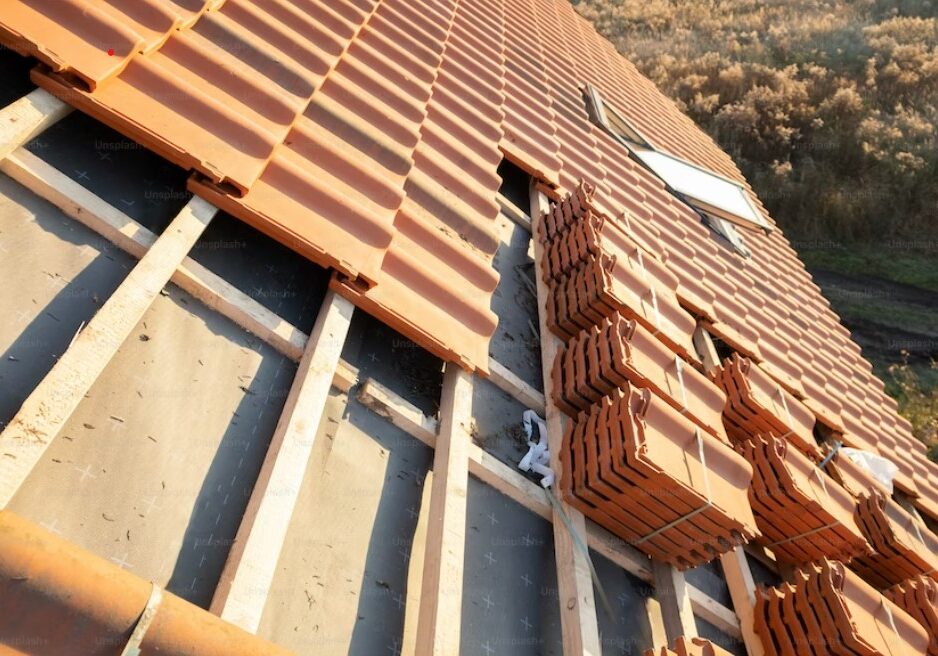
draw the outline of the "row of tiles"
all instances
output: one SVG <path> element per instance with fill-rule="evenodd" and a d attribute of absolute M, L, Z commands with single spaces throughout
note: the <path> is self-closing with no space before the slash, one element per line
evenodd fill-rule
<path fill-rule="evenodd" d="M 199 172 L 189 182 L 192 191 L 339 274 L 333 286 L 441 356 L 484 371 L 488 360 L 487 342 L 497 322 L 488 302 L 499 278 L 490 265 L 498 243 L 494 230 L 504 103 L 504 12 L 500 2 L 427 0 L 415 3 L 396 0 L 217 1 L 203 4 L 183 20 L 150 22 L 147 39 L 129 38 L 114 47 L 106 46 L 112 25 L 154 15 L 155 9 L 97 0 L 19 0 L 0 12 L 0 32 L 8 45 L 39 57 L 49 68 L 33 73 L 37 83 L 178 164 Z M 68 12 L 82 15 L 81 21 L 61 21 Z M 98 67 L 105 49 L 117 51 L 103 57 L 112 67 Z M 46 22 L 60 24 L 57 30 L 46 30 Z"/>
<path fill-rule="evenodd" d="M 722 430 L 721 413 L 724 400 L 716 387 L 681 356 L 693 353 L 693 320 L 678 305 L 667 278 L 645 274 L 658 268 L 653 256 L 641 259 L 632 241 L 596 210 L 592 187 L 583 184 L 539 218 L 539 238 L 545 241 L 540 269 L 548 288 L 548 326 L 566 342 L 553 363 L 553 397 L 558 406 L 572 417 L 563 436 L 561 489 L 568 502 L 598 523 L 651 556 L 684 569 L 705 563 L 756 536 L 755 522 L 746 497 L 753 470 L 734 452 Z M 595 272 L 613 269 L 622 263 L 620 275 L 628 280 L 597 276 Z M 680 319 L 680 323 L 663 320 L 665 316 Z"/>
<path fill-rule="evenodd" d="M 881 493 L 875 492 L 860 498 L 857 510 L 858 523 L 874 549 L 873 554 L 856 558 L 851 567 L 867 580 L 881 588 L 885 588 L 908 578 L 923 574 L 938 576 L 938 538 L 917 518 L 909 513 L 898 504 Z"/>
<path fill-rule="evenodd" d="M 885 592 L 885 596 L 919 622 L 926 630 L 929 636 L 928 656 L 938 656 L 938 583 L 933 579 L 919 576 L 900 583 Z"/>
<path fill-rule="evenodd" d="M 581 85 L 591 82 L 657 147 L 744 183 L 730 159 L 563 0 L 422 1 L 308 0 L 130 2 L 94 0 L 12 0 L 0 9 L 0 38 L 7 45 L 40 58 L 51 69 L 37 77 L 40 84 L 181 165 L 201 171 L 191 188 L 313 259 L 342 273 L 335 287 L 438 354 L 484 371 L 495 320 L 488 303 L 497 278 L 491 270 L 498 161 L 502 154 L 561 193 L 586 178 L 595 182 L 597 201 L 670 276 L 678 302 L 709 322 L 712 333 L 760 366 L 849 444 L 892 457 L 902 469 L 896 486 L 917 499 L 918 509 L 938 519 L 938 474 L 842 326 L 780 232 L 745 231 L 753 257 L 744 260 L 722 245 L 691 211 L 589 119 L 582 97 Z"/>
<path fill-rule="evenodd" d="M 905 611 L 871 587 L 839 562 L 824 560 L 796 572 L 793 583 L 785 583 L 778 587 L 758 590 L 755 611 L 755 626 L 767 654 L 775 656 L 827 656 L 831 654 L 864 654 L 870 656 L 924 656 L 929 642 L 925 628 Z"/>
<path fill-rule="evenodd" d="M 920 574 L 934 574 L 938 568 L 938 540 L 925 524 L 872 484 L 852 493 L 782 437 L 759 436 L 737 443 L 737 448 L 753 467 L 754 476 L 749 498 L 762 536 L 756 540 L 771 550 L 778 559 L 795 564 L 807 563 L 827 557 L 846 562 L 867 581 L 881 589 Z"/>
<path fill-rule="evenodd" d="M 570 417 L 575 417 L 605 396 L 628 383 L 649 389 L 701 428 L 725 443 L 729 443 L 722 421 L 725 395 L 700 372 L 671 351 L 649 331 L 635 320 L 628 320 L 620 314 L 616 314 L 596 325 L 582 331 L 567 342 L 566 347 L 555 361 L 552 373 L 552 395 L 556 405 Z"/>

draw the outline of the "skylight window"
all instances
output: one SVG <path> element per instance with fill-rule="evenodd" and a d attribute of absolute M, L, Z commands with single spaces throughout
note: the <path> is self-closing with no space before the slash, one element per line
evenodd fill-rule
<path fill-rule="evenodd" d="M 633 147 L 652 148 L 648 142 L 638 131 L 634 129 L 616 109 L 603 101 L 598 91 L 591 85 L 587 85 L 586 92 L 592 118 L 630 148 Z"/>
<path fill-rule="evenodd" d="M 723 223 L 731 222 L 747 228 L 758 228 L 768 231 L 772 228 L 753 202 L 747 190 L 738 183 L 662 150 L 656 148 L 613 107 L 603 99 L 597 89 L 589 84 L 584 91 L 592 119 L 626 146 L 630 154 L 663 181 L 669 190 L 708 219 L 720 219 L 719 226 L 715 220 L 707 220 L 708 225 L 731 242 L 739 253 L 749 253 L 736 231 Z"/>
<path fill-rule="evenodd" d="M 741 256 L 747 258 L 751 258 L 751 253 L 744 240 L 734 224 L 726 220 L 716 216 L 704 214 L 704 221 L 712 230 L 728 242 L 733 249 Z"/>

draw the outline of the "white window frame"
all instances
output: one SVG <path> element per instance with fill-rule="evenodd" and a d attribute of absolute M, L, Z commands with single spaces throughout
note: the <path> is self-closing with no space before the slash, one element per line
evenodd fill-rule
<path fill-rule="evenodd" d="M 773 228 L 754 202 L 750 192 L 740 183 L 664 150 L 657 148 L 625 119 L 622 113 L 604 99 L 596 87 L 587 83 L 583 90 L 590 118 L 626 147 L 629 155 L 662 181 L 670 192 L 704 217 L 714 230 L 727 239 L 740 254 L 746 253 L 747 257 L 751 254 L 732 224 L 751 230 L 762 230 L 769 234 Z M 641 152 L 650 152 L 674 161 L 683 166 L 691 167 L 717 180 L 735 187 L 752 213 L 752 217 L 741 216 L 676 189 L 641 159 Z M 623 128 L 617 128 L 608 120 L 611 114 Z"/>

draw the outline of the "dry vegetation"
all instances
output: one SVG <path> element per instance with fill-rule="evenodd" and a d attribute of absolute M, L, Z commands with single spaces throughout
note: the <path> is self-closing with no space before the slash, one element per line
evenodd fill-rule
<path fill-rule="evenodd" d="M 938 412 L 938 386 L 925 384 L 922 373 L 909 365 L 906 358 L 901 362 L 890 365 L 888 369 L 887 390 L 897 398 L 900 413 L 911 422 L 915 433 L 926 445 L 931 459 L 938 460 Z M 930 365 L 933 372 L 938 370 L 938 362 L 932 361 Z"/>
<path fill-rule="evenodd" d="M 938 1 L 755 0 L 582 0 L 577 8 L 653 81 L 732 154 L 792 238 L 837 240 L 843 242 L 935 236 L 938 201 L 938 127 Z"/>
<path fill-rule="evenodd" d="M 809 265 L 868 281 L 883 280 L 904 284 L 907 289 L 938 290 L 938 0 L 572 0 L 581 12 L 734 158 Z M 938 327 L 938 308 L 929 307 L 921 342 L 935 345 L 913 355 L 888 348 L 889 333 L 910 330 L 901 314 L 872 295 L 853 306 L 830 299 L 848 327 L 856 332 L 868 330 L 882 340 L 869 354 L 920 438 L 938 455 L 938 372 L 928 364 L 938 351 L 933 329 Z"/>

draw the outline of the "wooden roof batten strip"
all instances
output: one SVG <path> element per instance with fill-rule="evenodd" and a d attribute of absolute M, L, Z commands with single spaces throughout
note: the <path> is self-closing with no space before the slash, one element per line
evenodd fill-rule
<path fill-rule="evenodd" d="M 257 632 L 302 485 L 332 384 L 354 311 L 352 303 L 330 290 L 324 299 L 277 424 L 238 531 L 215 591 L 210 611 L 252 633 Z"/>

